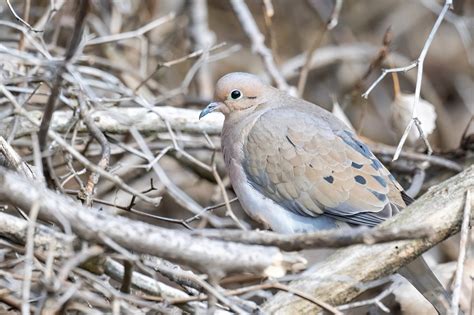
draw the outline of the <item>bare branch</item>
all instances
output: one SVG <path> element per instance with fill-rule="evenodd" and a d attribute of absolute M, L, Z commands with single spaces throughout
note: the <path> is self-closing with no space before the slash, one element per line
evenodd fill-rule
<path fill-rule="evenodd" d="M 414 101 L 412 111 L 412 121 L 407 126 L 404 133 L 401 138 L 393 158 L 394 161 L 398 159 L 404 144 L 417 118 L 416 108 L 419 102 L 421 91 L 421 87 L 423 76 L 423 67 L 426 56 L 436 33 L 448 10 L 452 5 L 452 0 L 446 0 L 444 5 L 429 35 L 417 60 L 411 64 L 405 67 L 388 69 L 384 69 L 379 77 L 369 88 L 366 92 L 361 95 L 366 98 L 367 98 L 369 94 L 378 83 L 384 78 L 387 73 L 400 72 L 405 72 L 414 68 L 417 67 L 417 76 Z M 429 142 L 423 137 L 425 144 Z M 431 148 L 428 144 L 428 149 L 432 152 Z"/>
<path fill-rule="evenodd" d="M 249 9 L 243 0 L 230 0 L 231 4 L 243 29 L 251 41 L 253 48 L 263 59 L 265 67 L 275 82 L 279 89 L 291 92 L 290 86 L 289 86 L 275 63 L 271 50 L 264 44 L 265 39 L 263 34 L 259 30 L 257 25 Z"/>
<path fill-rule="evenodd" d="M 388 228 L 375 228 L 371 229 L 362 227 L 342 230 L 322 231 L 307 233 L 301 233 L 289 235 L 285 235 L 266 231 L 249 231 L 227 230 L 201 230 L 193 231 L 192 235 L 201 236 L 223 240 L 248 244 L 255 244 L 269 246 L 276 246 L 286 251 L 296 251 L 304 249 L 326 247 L 343 247 L 356 244 L 370 244 L 390 242 L 399 240 L 418 239 L 430 239 L 433 235 L 433 231 L 429 227 L 423 228 L 402 228 L 398 227 Z"/>
<path fill-rule="evenodd" d="M 132 107 L 123 107 L 104 109 L 91 111 L 91 117 L 99 129 L 103 132 L 111 134 L 122 134 L 127 133 L 132 125 L 141 133 L 145 135 L 160 132 L 167 132 L 168 128 L 161 117 L 168 121 L 173 130 L 200 134 L 203 132 L 213 135 L 219 134 L 221 130 L 224 118 L 220 115 L 209 115 L 209 119 L 201 120 L 198 119 L 200 111 L 198 110 L 178 108 L 169 106 L 156 106 L 153 113 L 148 108 Z M 69 111 L 56 111 L 53 115 L 51 123 L 51 130 L 62 133 L 66 131 L 69 126 L 73 113 Z M 20 118 L 16 133 L 17 137 L 28 135 L 33 131 L 38 130 L 35 125 L 24 118 Z M 0 136 L 8 136 L 10 129 L 12 118 L 6 118 L 0 126 Z M 29 116 L 37 118 L 41 117 L 41 112 L 37 111 L 29 111 Z M 87 132 L 86 126 L 82 125 L 77 127 L 79 132 Z"/>
<path fill-rule="evenodd" d="M 185 232 L 160 228 L 152 225 L 104 213 L 95 212 L 51 191 L 35 186 L 13 173 L 0 168 L 0 197 L 20 207 L 26 209 L 30 207 L 34 202 L 38 202 L 41 216 L 50 220 L 56 221 L 59 215 L 75 223 L 71 225 L 74 231 L 83 239 L 104 243 L 100 235 L 105 235 L 121 246 L 132 249 L 136 252 L 156 255 L 168 259 L 190 264 L 210 273 L 226 273 L 234 271 L 244 271 L 274 275 L 281 275 L 289 268 L 301 261 L 293 255 L 284 254 L 274 247 L 267 247 L 230 243 L 202 238 L 197 238 Z M 127 229 L 122 228 L 127 225 Z"/>
<path fill-rule="evenodd" d="M 459 250 L 459 255 L 457 263 L 457 267 L 455 276 L 453 294 L 452 292 L 451 310 L 451 314 L 455 315 L 459 314 L 459 304 L 462 284 L 464 265 L 466 258 L 466 253 L 468 244 L 471 213 L 472 202 L 471 197 L 470 190 L 467 190 L 466 194 L 461 226 L 461 233 Z"/>
<path fill-rule="evenodd" d="M 118 186 L 128 192 L 153 205 L 157 206 L 162 198 L 151 198 L 147 196 L 126 184 L 122 179 L 104 170 L 98 166 L 92 163 L 75 149 L 71 146 L 60 136 L 53 131 L 54 130 L 48 129 L 48 136 L 54 140 L 60 145 L 64 148 L 73 156 L 78 160 L 87 168 L 92 171 L 96 172 L 105 178 L 113 182 Z M 0 91 L 2 91 L 12 103 L 15 107 L 15 109 L 33 125 L 39 127 L 39 122 L 28 112 L 19 106 L 16 100 L 13 96 L 5 87 L 6 86 L 0 84 Z"/>
<path fill-rule="evenodd" d="M 28 164 L 24 162 L 18 154 L 2 136 L 0 136 L 0 154 L 2 154 L 5 160 L 5 164 L 3 166 L 7 167 L 7 168 L 15 170 L 21 173 L 25 176 L 30 179 L 36 179 L 37 175 L 35 173 Z"/>
<path fill-rule="evenodd" d="M 136 30 L 123 33 L 116 34 L 103 36 L 92 39 L 87 41 L 86 45 L 95 45 L 124 40 L 134 38 L 144 34 L 163 24 L 173 20 L 175 17 L 175 13 L 173 12 L 154 20 L 151 22 L 143 26 Z"/>
<path fill-rule="evenodd" d="M 34 28 L 26 21 L 19 16 L 15 11 L 13 7 L 10 2 L 10 0 L 6 0 L 7 4 L 8 7 L 10 11 L 18 21 L 28 28 L 28 30 L 33 31 L 31 32 L 40 33 L 44 31 L 40 30 Z"/>
<path fill-rule="evenodd" d="M 79 99 L 80 109 L 80 113 L 90 133 L 99 143 L 101 147 L 101 157 L 98 163 L 98 167 L 104 170 L 107 170 L 109 166 L 111 152 L 110 145 L 107 139 L 100 129 L 96 125 L 89 112 L 85 103 L 85 100 L 80 97 Z M 95 172 L 92 172 L 89 177 L 87 184 L 83 192 L 85 195 L 85 202 L 87 206 L 92 206 L 93 196 L 95 192 L 95 187 L 99 180 L 99 173 Z"/>

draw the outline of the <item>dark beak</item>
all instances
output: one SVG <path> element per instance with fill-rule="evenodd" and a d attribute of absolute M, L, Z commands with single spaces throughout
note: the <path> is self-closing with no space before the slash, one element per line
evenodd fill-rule
<path fill-rule="evenodd" d="M 207 106 L 207 107 L 202 110 L 199 116 L 199 120 L 200 119 L 208 114 L 212 112 L 217 108 L 219 107 L 219 103 L 215 102 L 211 103 Z"/>

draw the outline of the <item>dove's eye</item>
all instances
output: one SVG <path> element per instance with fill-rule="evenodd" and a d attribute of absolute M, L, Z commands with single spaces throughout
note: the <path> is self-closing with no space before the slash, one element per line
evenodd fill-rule
<path fill-rule="evenodd" d="M 232 92 L 231 90 L 230 97 L 234 100 L 236 100 L 241 98 L 242 96 L 242 94 L 240 90 L 233 90 Z"/>

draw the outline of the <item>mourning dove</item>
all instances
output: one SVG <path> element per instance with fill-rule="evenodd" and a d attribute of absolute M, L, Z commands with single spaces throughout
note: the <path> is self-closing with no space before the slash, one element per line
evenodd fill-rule
<path fill-rule="evenodd" d="M 288 234 L 357 225 L 374 226 L 397 213 L 411 201 L 400 185 L 363 142 L 342 122 L 331 113 L 316 105 L 291 96 L 262 82 L 258 77 L 247 73 L 231 73 L 224 76 L 217 82 L 215 97 L 217 101 L 210 104 L 201 112 L 200 119 L 211 112 L 220 112 L 226 115 L 222 132 L 222 151 L 232 185 L 244 210 L 254 219 L 266 225 L 276 232 Z M 412 270 L 401 273 L 408 276 L 416 275 L 422 270 L 424 275 L 410 282 L 441 312 L 445 311 L 445 305 L 439 300 L 447 297 L 446 293 L 421 257 L 412 264 Z"/>

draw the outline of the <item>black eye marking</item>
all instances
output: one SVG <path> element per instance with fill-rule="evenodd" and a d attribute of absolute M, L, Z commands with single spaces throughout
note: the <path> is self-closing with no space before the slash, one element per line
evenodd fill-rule
<path fill-rule="evenodd" d="M 232 99 L 236 100 L 242 97 L 242 95 L 241 91 L 237 90 L 232 90 L 234 91 L 231 91 L 230 95 Z"/>
<path fill-rule="evenodd" d="M 258 97 L 254 96 L 249 96 L 246 98 L 251 99 L 255 99 Z"/>
<path fill-rule="evenodd" d="M 323 178 L 329 183 L 331 184 L 335 181 L 334 180 L 333 176 L 327 176 Z"/>
<path fill-rule="evenodd" d="M 363 176 L 359 175 L 358 175 L 354 177 L 355 181 L 358 183 L 363 185 L 366 184 L 366 180 Z"/>

